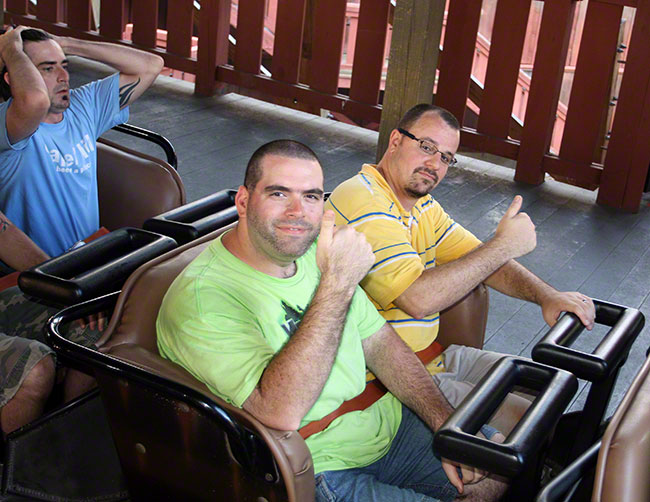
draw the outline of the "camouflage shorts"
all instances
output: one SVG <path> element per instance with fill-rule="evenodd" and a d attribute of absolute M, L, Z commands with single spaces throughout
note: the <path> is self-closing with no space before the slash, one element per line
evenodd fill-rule
<path fill-rule="evenodd" d="M 61 308 L 49 306 L 37 300 L 27 297 L 16 286 L 0 292 L 0 407 L 4 406 L 15 394 L 22 384 L 25 378 L 38 362 L 48 355 L 55 356 L 54 352 L 45 343 L 45 326 L 48 319 Z M 78 327 L 71 330 L 68 334 L 69 339 L 87 346 L 93 345 L 101 335 L 99 331 Z"/>

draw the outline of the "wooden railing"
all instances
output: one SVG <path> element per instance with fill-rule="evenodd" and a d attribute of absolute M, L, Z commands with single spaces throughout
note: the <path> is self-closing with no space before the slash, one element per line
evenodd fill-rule
<path fill-rule="evenodd" d="M 540 184 L 546 172 L 559 179 L 590 189 L 599 187 L 598 199 L 602 204 L 637 211 L 650 160 L 650 66 L 647 48 L 650 44 L 650 2 L 638 0 L 589 0 L 559 155 L 549 153 L 570 34 L 578 0 L 556 0 L 545 2 L 540 26 L 534 67 L 520 140 L 511 138 L 513 108 L 531 0 L 498 0 L 476 127 L 462 129 L 463 146 L 517 160 L 515 179 Z M 5 0 L 5 23 L 33 25 L 57 34 L 131 45 L 163 55 L 167 67 L 196 75 L 196 92 L 209 95 L 223 86 L 279 102 L 301 106 L 316 112 L 323 109 L 344 114 L 360 123 L 379 122 L 382 114 L 379 98 L 391 5 L 389 0 L 361 0 L 353 54 L 346 48 L 347 63 L 352 62 L 349 95 L 338 94 L 347 5 L 347 0 L 283 0 L 277 4 L 272 52 L 267 75 L 261 69 L 264 40 L 265 1 L 239 0 L 235 14 L 230 0 L 202 0 L 199 16 L 197 56 L 191 53 L 193 29 L 193 0 L 167 1 L 167 38 L 164 50 L 156 46 L 159 0 L 139 0 L 131 2 L 132 41 L 123 39 L 126 22 L 125 0 L 101 0 L 99 31 L 92 30 L 91 0 L 38 0 L 35 15 L 28 14 L 28 0 Z M 435 102 L 462 119 L 466 111 L 476 41 L 482 0 L 450 0 Z M 621 16 L 624 5 L 637 8 L 608 147 L 603 165 L 592 162 L 602 136 L 602 125 L 609 110 L 608 102 L 617 49 Z M 229 61 L 229 40 L 232 21 L 236 42 Z"/>
<path fill-rule="evenodd" d="M 637 212 L 650 161 L 650 67 L 647 49 L 650 45 L 650 3 L 632 0 L 590 0 L 587 9 L 567 112 L 566 122 L 558 155 L 549 154 L 549 149 L 567 53 L 569 36 L 577 3 L 573 0 L 545 1 L 521 142 L 507 136 L 531 2 L 519 0 L 500 0 L 496 12 L 479 118 L 475 129 L 464 128 L 461 141 L 464 146 L 514 159 L 517 163 L 515 179 L 535 184 L 543 181 L 545 172 L 561 180 L 587 188 L 599 188 L 598 202 L 607 205 Z M 436 103 L 451 110 L 457 117 L 464 117 L 468 86 L 475 47 L 470 33 L 478 28 L 481 4 L 478 0 L 456 2 L 452 0 L 448 16 Z M 594 151 L 598 148 L 603 121 L 607 118 L 611 82 L 617 55 L 621 17 L 624 6 L 636 7 L 636 15 L 604 165 L 593 162 Z"/>

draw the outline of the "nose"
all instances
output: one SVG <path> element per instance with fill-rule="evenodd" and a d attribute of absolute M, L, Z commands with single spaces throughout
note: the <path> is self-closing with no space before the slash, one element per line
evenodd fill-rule
<path fill-rule="evenodd" d="M 445 166 L 441 159 L 440 153 L 437 152 L 433 155 L 429 155 L 425 161 L 425 165 L 429 168 L 435 171 L 441 170 Z"/>
<path fill-rule="evenodd" d="M 57 75 L 57 82 L 68 82 L 69 80 L 69 75 L 68 71 L 64 68 L 60 68 Z"/>
<path fill-rule="evenodd" d="M 303 212 L 303 207 L 302 198 L 298 196 L 293 197 L 289 197 L 288 204 L 286 208 L 286 212 L 287 216 L 291 216 L 296 217 L 302 216 Z"/>

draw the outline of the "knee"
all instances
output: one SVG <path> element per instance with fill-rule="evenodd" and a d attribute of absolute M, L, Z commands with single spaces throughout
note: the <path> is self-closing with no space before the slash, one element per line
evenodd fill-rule
<path fill-rule="evenodd" d="M 54 384 L 56 376 L 56 366 L 52 355 L 47 355 L 36 364 L 26 376 L 21 387 L 21 392 L 35 399 L 45 399 L 49 396 Z"/>

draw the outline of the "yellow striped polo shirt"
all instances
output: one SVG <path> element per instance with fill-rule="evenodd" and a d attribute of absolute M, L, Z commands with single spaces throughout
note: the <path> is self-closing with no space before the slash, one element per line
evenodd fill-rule
<path fill-rule="evenodd" d="M 374 165 L 365 164 L 359 173 L 338 186 L 327 201 L 325 208 L 335 210 L 337 225 L 347 224 L 364 233 L 375 254 L 375 263 L 361 283 L 362 287 L 380 313 L 414 351 L 423 350 L 437 338 L 439 319 L 438 313 L 419 319 L 413 318 L 392 303 L 399 296 L 427 269 L 455 260 L 478 246 L 480 242 L 473 234 L 452 220 L 430 194 L 420 198 L 409 213 L 405 210 L 387 183 Z M 432 374 L 441 369 L 440 361 L 436 360 L 427 366 Z"/>

